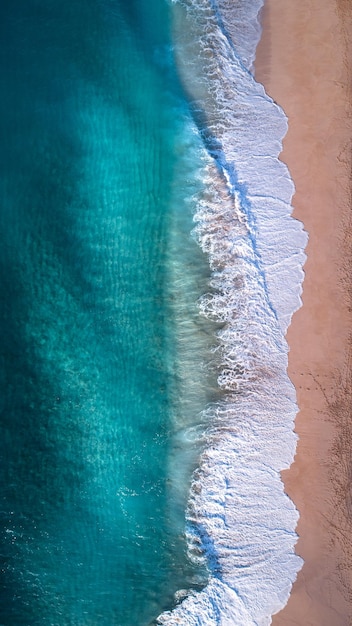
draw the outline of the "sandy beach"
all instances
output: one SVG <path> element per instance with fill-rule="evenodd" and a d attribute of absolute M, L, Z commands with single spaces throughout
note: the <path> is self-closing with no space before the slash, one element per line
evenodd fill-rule
<path fill-rule="evenodd" d="M 302 308 L 295 314 L 287 336 L 290 348 L 289 374 L 297 390 L 297 399 L 300 411 L 296 419 L 296 429 L 299 439 L 294 465 L 282 475 L 286 490 L 300 512 L 296 550 L 305 562 L 291 593 L 287 606 L 272 619 L 273 626 L 346 626 L 352 623 L 352 449 L 351 381 L 352 279 L 351 152 L 352 121 L 351 94 L 352 62 L 352 4 L 347 0 L 267 0 L 262 16 L 263 34 L 257 53 L 256 76 L 273 99 L 283 107 L 289 120 L 289 129 L 281 158 L 289 167 L 297 190 L 293 200 L 295 217 L 303 222 L 309 235 Z"/>

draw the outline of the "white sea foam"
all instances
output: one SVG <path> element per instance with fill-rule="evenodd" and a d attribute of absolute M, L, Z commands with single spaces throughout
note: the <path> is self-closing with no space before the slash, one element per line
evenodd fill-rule
<path fill-rule="evenodd" d="M 261 28 L 258 16 L 264 4 L 264 0 L 210 0 L 219 25 L 224 34 L 233 45 L 238 56 L 247 69 L 252 70 L 255 57 L 256 48 L 261 36 Z"/>
<path fill-rule="evenodd" d="M 204 194 L 196 197 L 195 235 L 208 256 L 212 271 L 211 292 L 201 299 L 200 308 L 204 315 L 223 324 L 215 350 L 220 369 L 218 384 L 225 392 L 221 402 L 206 409 L 210 426 L 206 434 L 207 444 L 194 475 L 187 511 L 190 557 L 207 560 L 209 571 L 209 583 L 201 593 L 191 593 L 174 610 L 159 617 L 158 622 L 163 624 L 244 626 L 249 625 L 266 626 L 271 623 L 271 616 L 285 604 L 301 562 L 295 554 L 297 511 L 284 491 L 279 472 L 292 463 L 296 442 L 293 428 L 296 412 L 295 391 L 287 375 L 287 345 L 284 336 L 293 313 L 299 307 L 306 236 L 300 223 L 291 217 L 293 185 L 286 167 L 278 158 L 288 122 L 281 109 L 270 99 L 248 70 L 254 58 L 259 29 L 254 20 L 263 3 L 237 0 L 234 10 L 227 0 L 186 0 L 175 5 L 175 35 L 180 75 L 189 96 L 194 118 L 204 142 Z M 249 25 L 242 21 L 249 7 Z"/>

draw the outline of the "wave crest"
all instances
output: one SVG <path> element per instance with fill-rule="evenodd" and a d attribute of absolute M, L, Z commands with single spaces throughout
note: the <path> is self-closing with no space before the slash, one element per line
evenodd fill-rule
<path fill-rule="evenodd" d="M 238 56 L 239 38 L 229 31 L 229 3 L 204 0 L 188 0 L 176 5 L 176 36 L 179 71 L 190 100 L 191 110 L 206 151 L 204 158 L 204 193 L 194 198 L 196 209 L 194 235 L 208 256 L 212 274 L 209 292 L 199 302 L 201 314 L 221 324 L 214 350 L 219 369 L 218 384 L 224 392 L 222 400 L 206 409 L 211 424 L 206 433 L 206 445 L 193 479 L 187 511 L 190 556 L 194 559 L 206 558 L 209 570 L 209 583 L 202 592 L 189 594 L 174 610 L 158 617 L 159 624 L 216 624 L 265 626 L 271 623 L 271 615 L 284 606 L 302 560 L 295 554 L 297 511 L 284 491 L 279 471 L 290 466 L 295 453 L 296 439 L 293 429 L 297 409 L 294 388 L 287 375 L 287 347 L 285 333 L 293 313 L 300 305 L 306 235 L 300 223 L 291 217 L 291 201 L 294 187 L 286 167 L 278 158 L 288 123 L 284 114 L 247 70 L 254 56 L 258 30 L 255 26 L 251 51 L 247 44 L 244 60 Z M 221 6 L 227 7 L 227 13 L 220 13 Z M 246 9 L 248 2 L 236 3 Z M 251 18 L 253 26 L 253 6 L 251 2 Z M 258 0 L 257 13 L 263 4 Z"/>

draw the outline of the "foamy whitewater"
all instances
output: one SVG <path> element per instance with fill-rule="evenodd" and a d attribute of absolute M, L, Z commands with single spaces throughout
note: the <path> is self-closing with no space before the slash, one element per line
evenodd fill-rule
<path fill-rule="evenodd" d="M 263 87 L 254 80 L 251 70 L 260 33 L 259 17 L 263 0 L 180 0 L 173 3 L 175 48 L 180 76 L 189 99 L 194 121 L 194 132 L 199 134 L 204 166 L 203 170 L 204 192 L 193 198 L 195 209 L 195 234 L 200 245 L 207 254 L 212 272 L 211 293 L 204 295 L 200 307 L 204 316 L 222 324 L 214 356 L 220 365 L 218 383 L 224 394 L 221 401 L 207 409 L 206 445 L 193 479 L 187 512 L 189 552 L 193 560 L 206 561 L 209 571 L 209 582 L 202 592 L 180 590 L 178 607 L 158 617 L 158 624 L 249 626 L 265 626 L 271 623 L 271 616 L 284 606 L 302 562 L 295 554 L 297 510 L 285 493 L 279 472 L 292 464 L 296 443 L 293 427 L 297 408 L 294 388 L 287 375 L 287 346 L 285 334 L 293 313 L 299 307 L 307 238 L 300 223 L 291 217 L 294 187 L 287 168 L 278 158 L 287 126 L 285 114 L 266 94 Z"/>

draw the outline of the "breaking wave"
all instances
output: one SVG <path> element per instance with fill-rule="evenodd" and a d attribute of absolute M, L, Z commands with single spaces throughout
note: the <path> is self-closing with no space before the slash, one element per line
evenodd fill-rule
<path fill-rule="evenodd" d="M 164 613 L 157 620 L 158 624 L 265 626 L 271 623 L 271 615 L 284 606 L 302 560 L 295 554 L 297 511 L 284 491 L 279 472 L 292 464 L 296 443 L 293 427 L 297 410 L 294 388 L 287 375 L 288 346 L 284 337 L 293 313 L 300 305 L 306 235 L 300 222 L 291 217 L 294 187 L 287 168 L 279 159 L 288 123 L 284 113 L 267 95 L 250 72 L 260 34 L 259 14 L 263 1 L 187 0 L 174 3 L 175 48 L 179 72 L 188 97 L 195 125 L 204 145 L 203 192 L 195 197 L 195 236 L 208 257 L 212 273 L 210 292 L 202 297 L 200 308 L 203 315 L 221 324 L 214 350 L 219 369 L 218 383 L 223 392 L 222 399 L 207 408 L 206 445 L 193 479 L 187 510 L 189 552 L 192 559 L 206 562 L 209 570 L 209 582 L 202 592 L 180 592 L 178 605 L 173 611 Z"/>

